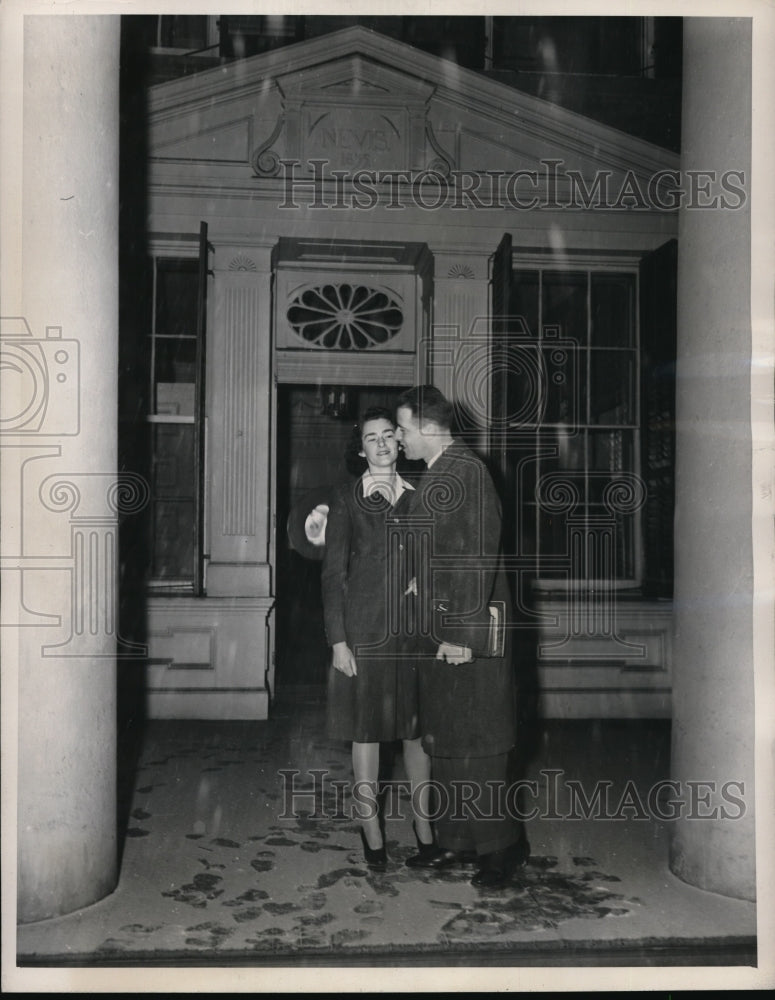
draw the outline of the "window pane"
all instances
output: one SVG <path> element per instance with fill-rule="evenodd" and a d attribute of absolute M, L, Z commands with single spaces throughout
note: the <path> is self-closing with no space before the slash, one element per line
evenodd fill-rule
<path fill-rule="evenodd" d="M 579 345 L 587 345 L 587 274 L 557 272 L 545 272 L 543 282 L 543 307 L 542 326 L 558 326 L 561 337 L 574 339 Z"/>
<path fill-rule="evenodd" d="M 628 507 L 628 492 L 637 480 L 621 478 L 639 474 L 637 442 L 639 361 L 636 334 L 637 275 L 627 273 L 516 269 L 513 274 L 509 313 L 522 316 L 529 327 L 538 331 L 540 363 L 523 366 L 527 371 L 509 384 L 509 409 L 530 409 L 531 373 L 538 372 L 539 393 L 535 442 L 523 446 L 534 449 L 534 459 L 521 465 L 516 490 L 521 506 L 514 516 L 519 526 L 518 552 L 529 560 L 536 558 L 536 575 L 546 586 L 563 586 L 569 582 L 634 580 L 638 566 L 639 492 L 634 488 L 634 503 Z M 530 345 L 515 345 L 515 355 L 530 356 Z"/>
<path fill-rule="evenodd" d="M 597 275 L 593 274 L 591 278 L 591 324 L 590 337 L 592 346 L 634 347 L 634 275 Z"/>
<path fill-rule="evenodd" d="M 196 341 L 188 338 L 156 338 L 154 359 L 155 375 L 155 413 L 193 416 L 196 378 Z"/>
<path fill-rule="evenodd" d="M 555 432 L 543 433 L 541 437 L 542 443 L 547 450 L 551 447 L 551 454 L 543 456 L 540 461 L 540 475 L 555 472 L 584 470 L 587 466 L 586 447 L 586 433 L 582 430 L 568 428 L 567 430 L 559 429 Z"/>
<path fill-rule="evenodd" d="M 531 336 L 537 338 L 540 332 L 539 327 L 539 272 L 534 271 L 514 270 L 509 305 L 509 313 L 513 316 L 518 316 L 522 317 Z"/>
<path fill-rule="evenodd" d="M 545 392 L 544 422 L 554 424 L 577 425 L 586 423 L 586 409 L 587 388 L 586 369 L 587 365 L 585 352 L 579 351 L 572 347 L 542 348 L 542 356 Z"/>
<path fill-rule="evenodd" d="M 152 576 L 157 579 L 194 579 L 195 500 L 194 425 L 165 424 L 152 427 L 153 443 L 153 552 Z"/>
<path fill-rule="evenodd" d="M 155 333 L 159 335 L 195 337 L 197 332 L 198 274 L 198 261 L 189 259 L 158 259 L 157 263 Z"/>
<path fill-rule="evenodd" d="M 589 432 L 590 450 L 590 471 L 594 473 L 610 473 L 614 475 L 620 472 L 635 472 L 634 439 L 634 431 L 626 430 L 614 430 L 603 432 Z M 602 500 L 602 490 L 592 491 L 592 499 Z M 599 477 L 593 477 L 597 482 Z M 599 481 L 605 482 L 604 478 Z"/>
<path fill-rule="evenodd" d="M 636 516 L 634 508 L 638 508 L 641 495 L 637 487 L 631 488 L 620 479 L 621 488 L 610 490 L 616 485 L 618 473 L 636 473 L 635 432 L 627 430 L 612 431 L 590 433 L 590 466 L 588 492 L 590 502 L 587 512 L 596 519 L 608 525 L 603 529 L 609 538 L 608 544 L 613 546 L 610 558 L 614 564 L 616 580 L 630 578 L 635 575 L 635 538 Z"/>
<path fill-rule="evenodd" d="M 543 557 L 563 557 L 568 555 L 567 519 L 565 514 L 539 509 L 538 524 L 539 537 L 538 541 L 539 555 Z M 567 560 L 561 558 L 556 560 L 557 565 L 555 574 L 551 572 L 551 562 L 541 562 L 541 577 L 548 576 L 555 578 L 566 577 L 572 574 L 572 568 L 567 565 Z"/>
<path fill-rule="evenodd" d="M 504 361 L 507 384 L 507 398 L 503 416 L 509 421 L 510 428 L 533 428 L 544 419 L 547 403 L 546 378 L 541 366 L 541 354 L 537 344 L 523 340 L 521 343 L 511 343 L 508 348 L 508 357 Z"/>
<path fill-rule="evenodd" d="M 637 368 L 635 351 L 591 350 L 590 355 L 590 424 L 632 424 L 636 423 L 635 410 Z"/>
<path fill-rule="evenodd" d="M 539 469 L 538 447 L 526 439 L 519 448 L 515 448 L 511 454 L 509 485 L 504 494 L 508 498 L 504 508 L 504 528 L 509 517 L 516 528 L 515 553 L 522 555 L 533 555 L 536 550 L 536 512 L 535 499 L 536 479 Z"/>
<path fill-rule="evenodd" d="M 494 17 L 493 22 L 493 60 L 495 69 L 538 72 L 631 75 L 637 76 L 642 73 L 641 44 L 642 19 L 637 17 L 553 16 L 521 16 L 517 17 Z"/>
<path fill-rule="evenodd" d="M 519 518 L 520 530 L 517 542 L 516 554 L 523 557 L 535 555 L 537 549 L 536 526 L 536 506 L 532 504 L 524 503 L 519 513 Z"/>
<path fill-rule="evenodd" d="M 191 51 L 207 47 L 207 15 L 176 15 L 174 16 L 161 16 L 160 44 L 164 47 L 181 48 Z"/>
<path fill-rule="evenodd" d="M 587 564 L 584 570 L 584 578 L 597 580 L 614 579 L 632 579 L 635 575 L 635 514 L 616 513 L 614 516 L 606 506 L 592 504 L 587 507 L 588 518 L 586 522 L 587 548 Z"/>

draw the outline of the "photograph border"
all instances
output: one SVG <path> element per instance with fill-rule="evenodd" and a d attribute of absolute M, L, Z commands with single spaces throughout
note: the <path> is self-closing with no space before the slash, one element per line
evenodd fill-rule
<path fill-rule="evenodd" d="M 378 992 L 429 992 L 638 990 L 755 989 L 775 985 L 775 907 L 771 888 L 775 874 L 773 815 L 775 708 L 773 597 L 775 593 L 773 511 L 774 482 L 773 365 L 775 294 L 775 186 L 771 178 L 775 154 L 772 102 L 775 86 L 775 7 L 766 0 L 642 2 L 638 0 L 617 7 L 580 0 L 528 0 L 517 5 L 491 1 L 487 13 L 519 16 L 533 13 L 564 15 L 613 13 L 753 18 L 753 112 L 751 198 L 751 397 L 754 599 L 753 606 L 754 648 L 758 967 L 495 967 L 381 968 Z M 5 992 L 355 992 L 376 989 L 370 968 L 289 966 L 71 968 L 19 968 L 16 963 L 16 690 L 19 676 L 18 639 L 10 628 L 2 629 L 2 986 Z M 256 5 L 188 2 L 147 3 L 142 0 L 119 2 L 26 3 L 21 0 L 5 0 L 0 9 L 0 273 L 0 311 L 4 317 L 21 315 L 21 192 L 24 176 L 21 124 L 24 87 L 22 60 L 23 18 L 40 14 L 100 14 L 260 12 Z M 363 5 L 333 1 L 329 3 L 273 3 L 271 13 L 417 13 L 417 4 L 401 0 Z M 479 13 L 481 8 L 469 0 L 453 4 L 429 1 L 422 13 Z"/>

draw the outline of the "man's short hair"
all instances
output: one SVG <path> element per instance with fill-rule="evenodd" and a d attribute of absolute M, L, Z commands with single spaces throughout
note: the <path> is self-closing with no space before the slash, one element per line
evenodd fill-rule
<path fill-rule="evenodd" d="M 452 405 L 440 391 L 434 385 L 423 385 L 414 387 L 402 393 L 397 402 L 397 408 L 404 407 L 411 411 L 413 418 L 417 419 L 421 424 L 426 421 L 432 421 L 444 430 L 451 430 L 453 422 L 454 411 Z"/>

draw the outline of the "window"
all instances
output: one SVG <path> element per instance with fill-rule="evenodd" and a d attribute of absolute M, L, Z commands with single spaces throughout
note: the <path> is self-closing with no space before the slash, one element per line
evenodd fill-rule
<path fill-rule="evenodd" d="M 158 17 L 156 24 L 157 35 L 156 40 L 156 47 L 183 50 L 190 52 L 202 50 L 217 44 L 217 38 L 213 38 L 213 31 L 212 18 L 205 15 L 163 15 Z"/>
<path fill-rule="evenodd" d="M 283 15 L 223 15 L 218 18 L 221 57 L 229 59 L 246 58 L 299 41 L 304 37 L 304 16 Z"/>
<path fill-rule="evenodd" d="M 508 315 L 501 334 L 506 365 L 503 384 L 506 442 L 501 458 L 507 504 L 513 509 L 514 536 L 509 540 L 521 562 L 532 565 L 531 575 L 540 588 L 639 586 L 642 576 L 641 510 L 645 502 L 645 485 L 641 477 L 640 402 L 640 365 L 638 335 L 638 266 L 612 268 L 591 264 L 566 268 L 516 265 L 508 277 Z"/>
<path fill-rule="evenodd" d="M 485 50 L 485 18 L 468 16 L 304 15 L 229 15 L 218 18 L 221 41 L 221 54 L 226 58 L 243 58 L 305 39 L 311 39 L 356 25 L 362 26 L 400 40 L 421 50 L 453 61 L 468 68 L 481 70 L 484 66 Z"/>
<path fill-rule="evenodd" d="M 203 588 L 204 412 L 204 278 L 201 261 L 195 256 L 155 256 L 152 260 L 152 312 L 148 340 L 150 383 L 149 391 L 150 409 L 147 419 L 150 436 L 152 505 L 150 584 L 153 590 L 201 593 Z"/>
<path fill-rule="evenodd" d="M 523 17 L 494 17 L 492 26 L 493 46 L 493 68 L 526 72 L 619 75 L 642 75 L 648 59 L 644 49 L 644 34 L 647 19 L 631 16 L 607 17 L 589 16 L 527 16 Z"/>

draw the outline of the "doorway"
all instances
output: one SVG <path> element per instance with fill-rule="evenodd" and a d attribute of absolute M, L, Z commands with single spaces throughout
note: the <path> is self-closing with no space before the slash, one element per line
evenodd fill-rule
<path fill-rule="evenodd" d="M 325 685 L 329 661 L 329 651 L 324 631 L 321 586 L 321 562 L 303 557 L 291 547 L 286 527 L 289 513 L 297 501 L 307 492 L 325 486 L 333 486 L 351 481 L 355 474 L 348 470 L 345 458 L 346 447 L 360 414 L 372 406 L 382 406 L 394 411 L 395 403 L 403 388 L 392 386 L 345 386 L 334 391 L 321 386 L 280 383 L 277 388 L 276 497 L 275 688 L 279 694 L 283 688 Z M 416 474 L 420 464 L 407 462 L 401 455 L 398 469 L 407 479 Z"/>

